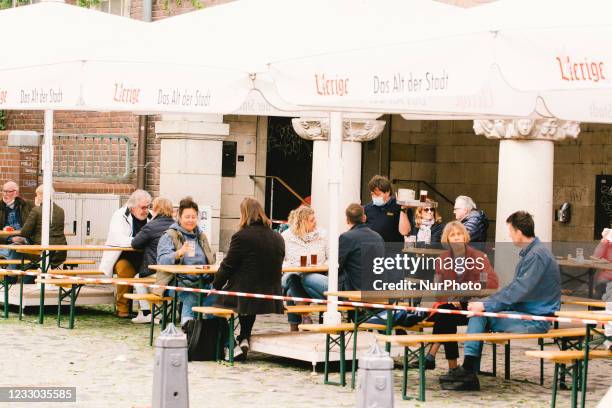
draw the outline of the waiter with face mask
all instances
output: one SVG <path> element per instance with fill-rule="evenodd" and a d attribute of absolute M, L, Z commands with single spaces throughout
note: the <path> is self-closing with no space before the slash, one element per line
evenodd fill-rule
<path fill-rule="evenodd" d="M 376 175 L 368 182 L 368 187 L 372 197 L 372 202 L 368 204 L 364 207 L 366 218 L 366 223 L 369 228 L 380 234 L 386 243 L 395 242 L 404 243 L 404 237 L 410 233 L 411 229 L 411 219 L 413 219 L 413 215 L 411 210 L 403 211 L 393 195 L 393 191 L 390 180 L 385 177 L 380 175 Z"/>

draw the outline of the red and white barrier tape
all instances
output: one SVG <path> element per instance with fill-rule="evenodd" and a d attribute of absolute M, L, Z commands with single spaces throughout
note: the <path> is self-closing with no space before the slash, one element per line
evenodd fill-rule
<path fill-rule="evenodd" d="M 242 297 L 272 300 L 304 302 L 323 304 L 336 304 L 340 306 L 349 306 L 365 308 L 372 308 L 388 310 L 400 310 L 424 312 L 431 312 L 471 316 L 477 316 L 523 320 L 568 323 L 593 324 L 605 324 L 610 322 L 602 321 L 595 319 L 585 319 L 565 317 L 553 317 L 505 313 L 483 312 L 474 312 L 461 310 L 439 309 L 424 307 L 405 306 L 362 302 L 319 299 L 248 293 L 209 289 L 190 288 L 124 281 L 118 281 L 117 279 L 76 277 L 53 273 L 47 273 L 43 275 L 49 277 L 74 280 L 76 284 L 80 282 L 94 284 L 110 284 L 132 286 L 137 287 L 160 288 L 168 290 Z M 39 276 L 44 276 L 39 273 L 14 270 L 6 270 L 0 269 L 0 271 L 6 271 L 16 275 Z"/>

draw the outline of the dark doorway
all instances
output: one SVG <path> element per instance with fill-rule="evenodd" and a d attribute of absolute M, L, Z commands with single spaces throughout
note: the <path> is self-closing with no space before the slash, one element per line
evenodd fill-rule
<path fill-rule="evenodd" d="M 268 121 L 268 131 L 266 175 L 280 177 L 296 192 L 304 198 L 310 196 L 311 192 L 312 157 L 313 142 L 302 139 L 295 132 L 291 123 L 291 118 L 281 117 L 270 117 Z M 266 185 L 266 213 L 275 220 L 286 220 L 290 211 L 300 205 L 300 200 L 279 182 L 268 179 Z"/>

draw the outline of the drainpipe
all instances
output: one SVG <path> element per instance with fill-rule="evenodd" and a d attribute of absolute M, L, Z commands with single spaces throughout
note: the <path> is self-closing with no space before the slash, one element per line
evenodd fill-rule
<path fill-rule="evenodd" d="M 136 183 L 138 189 L 145 189 L 145 169 L 146 147 L 146 142 L 148 122 L 148 116 L 144 115 L 139 115 L 138 140 L 137 166 L 136 171 Z M 143 0 L 143 21 L 148 22 L 152 22 L 152 0 Z"/>

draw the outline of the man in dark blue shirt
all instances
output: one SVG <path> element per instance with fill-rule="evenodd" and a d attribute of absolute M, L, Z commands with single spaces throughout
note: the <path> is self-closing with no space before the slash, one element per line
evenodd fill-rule
<path fill-rule="evenodd" d="M 412 214 L 410 210 L 404 212 L 393 195 L 393 191 L 390 181 L 384 176 L 377 175 L 372 178 L 368 184 L 372 199 L 372 202 L 364 206 L 367 226 L 382 236 L 383 240 L 387 243 L 392 242 L 404 243 L 404 237 L 410 233 L 411 229 L 410 219 L 412 218 Z"/>

